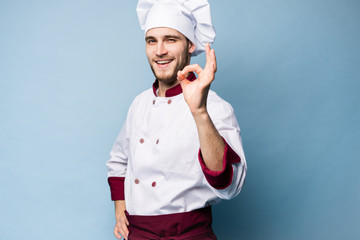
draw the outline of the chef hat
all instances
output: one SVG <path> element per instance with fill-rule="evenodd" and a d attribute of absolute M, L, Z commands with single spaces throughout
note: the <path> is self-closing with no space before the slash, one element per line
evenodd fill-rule
<path fill-rule="evenodd" d="M 191 42 L 195 44 L 196 48 L 192 55 L 195 56 L 204 51 L 206 43 L 212 44 L 215 38 L 215 31 L 212 25 L 210 7 L 207 0 L 139 0 L 137 7 L 137 13 L 141 28 L 146 33 L 149 29 L 159 27 L 166 27 L 174 29 L 178 31 L 188 38 Z"/>

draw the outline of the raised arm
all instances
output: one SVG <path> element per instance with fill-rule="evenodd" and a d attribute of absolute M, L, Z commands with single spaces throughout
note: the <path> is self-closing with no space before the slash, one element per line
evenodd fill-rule
<path fill-rule="evenodd" d="M 207 99 L 211 83 L 215 78 L 215 73 L 217 69 L 215 51 L 207 44 L 205 49 L 206 53 L 206 64 L 204 70 L 197 64 L 186 66 L 183 70 L 178 72 L 178 79 L 183 90 L 184 97 L 190 109 L 195 121 L 197 127 L 200 143 L 201 153 L 205 163 L 208 168 L 213 171 L 223 171 L 223 157 L 225 148 L 225 144 L 217 129 L 215 127 L 211 119 L 207 110 Z M 187 74 L 192 71 L 197 72 L 198 78 L 192 82 L 186 79 Z"/>
<path fill-rule="evenodd" d="M 204 70 L 198 64 L 186 66 L 183 70 L 178 72 L 178 79 L 182 87 L 185 100 L 187 103 L 194 118 L 197 128 L 200 142 L 199 159 L 204 175 L 210 185 L 218 196 L 224 199 L 230 199 L 236 196 L 240 192 L 244 182 L 247 168 L 240 135 L 240 129 L 237 123 L 236 118 L 231 105 L 222 100 L 213 94 L 209 95 L 210 86 L 215 77 L 215 73 L 217 69 L 215 53 L 208 44 L 205 49 L 206 53 L 206 64 Z M 185 78 L 190 71 L 196 72 L 198 76 L 196 80 L 190 81 Z M 211 104 L 207 105 L 208 100 Z"/>

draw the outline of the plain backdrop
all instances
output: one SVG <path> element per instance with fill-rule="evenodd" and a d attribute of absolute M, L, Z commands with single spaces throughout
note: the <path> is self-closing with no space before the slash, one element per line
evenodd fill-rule
<path fill-rule="evenodd" d="M 360 109 L 359 105 L 360 71 L 360 2 L 356 0 L 210 0 L 213 21 L 217 34 L 214 46 L 218 62 L 218 71 L 212 89 L 233 105 L 239 122 L 248 164 L 248 175 L 243 190 L 238 197 L 230 201 L 223 201 L 213 208 L 215 232 L 221 240 L 317 240 L 360 239 Z M 137 1 L 101 0 L 0 0 L 0 240 L 80 240 L 98 240 L 113 239 L 114 213 L 107 181 L 105 162 L 131 102 L 136 95 L 150 87 L 154 79 L 145 57 L 143 33 L 140 29 L 135 10 Z M 191 60 L 204 66 L 204 54 Z"/>

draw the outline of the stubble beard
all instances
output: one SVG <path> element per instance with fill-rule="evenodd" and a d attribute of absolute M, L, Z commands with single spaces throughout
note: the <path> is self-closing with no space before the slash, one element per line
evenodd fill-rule
<path fill-rule="evenodd" d="M 187 53 L 183 54 L 185 55 L 182 59 L 182 61 L 178 63 L 175 67 L 173 71 L 170 75 L 165 76 L 157 75 L 155 71 L 153 65 L 150 64 L 151 69 L 153 73 L 157 80 L 169 86 L 175 85 L 176 82 L 177 84 L 177 73 L 178 71 L 183 69 L 187 64 L 188 66 L 189 54 Z"/>

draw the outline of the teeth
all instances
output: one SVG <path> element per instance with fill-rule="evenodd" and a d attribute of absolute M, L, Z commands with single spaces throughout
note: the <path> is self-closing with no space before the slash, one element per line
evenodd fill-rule
<path fill-rule="evenodd" d="M 159 64 L 165 64 L 171 62 L 169 61 L 155 61 Z"/>

